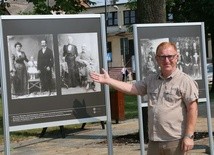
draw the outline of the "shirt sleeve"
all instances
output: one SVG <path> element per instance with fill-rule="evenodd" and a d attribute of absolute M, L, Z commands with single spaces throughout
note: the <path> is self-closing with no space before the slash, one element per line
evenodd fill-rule
<path fill-rule="evenodd" d="M 143 96 L 147 94 L 147 88 L 146 84 L 145 79 L 141 81 L 137 81 L 134 85 L 136 87 L 138 94 L 141 94 L 139 95 Z"/>
<path fill-rule="evenodd" d="M 182 80 L 187 82 L 183 83 L 183 85 L 185 89 L 184 89 L 185 91 L 183 93 L 183 98 L 186 105 L 198 99 L 199 97 L 199 90 L 197 82 L 191 79 L 192 78 L 187 78 L 186 80 Z"/>

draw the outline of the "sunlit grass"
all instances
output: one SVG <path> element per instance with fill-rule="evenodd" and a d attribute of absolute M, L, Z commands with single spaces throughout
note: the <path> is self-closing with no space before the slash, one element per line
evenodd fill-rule
<path fill-rule="evenodd" d="M 128 119 L 137 118 L 138 116 L 138 109 L 137 100 L 137 96 L 125 95 L 125 118 Z"/>

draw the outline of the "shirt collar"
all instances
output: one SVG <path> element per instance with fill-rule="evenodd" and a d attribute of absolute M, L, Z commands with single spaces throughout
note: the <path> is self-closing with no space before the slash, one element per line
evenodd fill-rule
<path fill-rule="evenodd" d="M 179 71 L 179 69 L 177 67 L 176 70 L 172 72 L 172 74 L 166 78 L 166 79 L 170 79 L 174 77 Z M 158 79 L 165 79 L 162 75 L 161 76 L 161 72 L 159 72 L 158 75 Z"/>

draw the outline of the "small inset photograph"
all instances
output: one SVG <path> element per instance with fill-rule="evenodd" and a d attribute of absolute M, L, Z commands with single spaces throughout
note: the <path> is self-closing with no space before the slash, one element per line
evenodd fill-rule
<path fill-rule="evenodd" d="M 61 91 L 62 95 L 70 94 L 91 93 L 96 92 L 100 92 L 101 88 L 100 84 L 96 83 L 91 79 L 90 74 L 92 72 L 99 72 L 100 64 L 99 59 L 98 42 L 98 38 L 97 33 L 72 33 L 70 34 L 59 34 L 58 37 L 59 59 L 60 65 Z"/>

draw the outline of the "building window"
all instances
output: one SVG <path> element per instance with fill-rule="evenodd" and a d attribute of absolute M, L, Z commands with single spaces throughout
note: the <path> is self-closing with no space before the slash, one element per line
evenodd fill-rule
<path fill-rule="evenodd" d="M 134 10 L 127 10 L 125 11 L 124 12 L 124 25 L 128 25 L 136 23 L 136 11 Z"/>
<path fill-rule="evenodd" d="M 128 38 L 120 38 L 120 45 L 121 51 L 121 55 L 125 55 L 124 56 L 129 54 L 129 49 L 128 51 L 129 47 L 129 42 Z"/>
<path fill-rule="evenodd" d="M 134 51 L 134 42 L 132 38 L 130 41 L 129 39 L 129 53 L 130 55 L 134 55 L 135 54 Z"/>
<path fill-rule="evenodd" d="M 117 12 L 111 12 L 107 13 L 107 26 L 118 26 L 118 17 Z"/>

